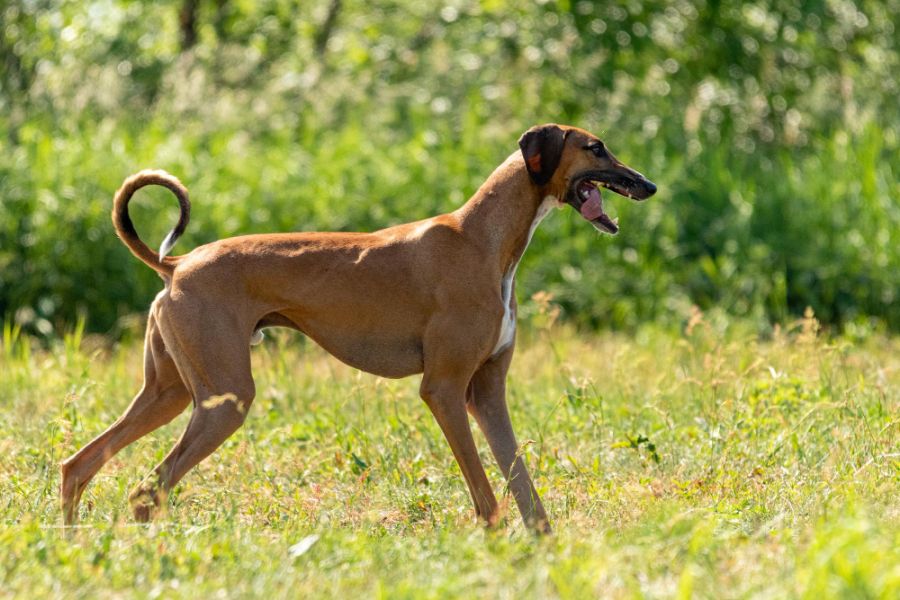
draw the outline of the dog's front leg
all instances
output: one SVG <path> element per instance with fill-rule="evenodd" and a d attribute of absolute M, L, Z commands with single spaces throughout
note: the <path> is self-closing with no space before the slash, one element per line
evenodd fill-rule
<path fill-rule="evenodd" d="M 485 520 L 490 527 L 498 522 L 497 501 L 480 460 L 472 434 L 465 406 L 466 382 L 445 374 L 437 377 L 426 369 L 420 390 L 421 396 L 430 409 L 450 445 L 456 460 L 460 467 L 467 484 L 475 506 L 476 514 Z"/>
<path fill-rule="evenodd" d="M 493 358 L 479 368 L 472 378 L 468 408 L 477 421 L 485 436 L 496 460 L 508 482 L 508 486 L 516 501 L 523 519 L 528 527 L 539 533 L 551 533 L 551 528 L 544 508 L 520 454 L 508 411 L 505 395 L 505 381 L 513 350 L 512 344 L 503 354 Z"/>

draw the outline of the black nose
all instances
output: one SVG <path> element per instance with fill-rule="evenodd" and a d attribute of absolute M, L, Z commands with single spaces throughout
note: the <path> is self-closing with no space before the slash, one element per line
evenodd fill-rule
<path fill-rule="evenodd" d="M 656 193 L 657 187 L 654 183 L 648 180 L 645 180 L 644 185 L 648 196 L 651 196 Z"/>

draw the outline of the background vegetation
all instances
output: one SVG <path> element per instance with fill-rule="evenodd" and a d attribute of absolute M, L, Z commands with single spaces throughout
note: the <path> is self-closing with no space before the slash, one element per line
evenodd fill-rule
<path fill-rule="evenodd" d="M 119 335 L 159 289 L 157 276 L 131 258 L 112 233 L 108 215 L 112 194 L 126 175 L 145 167 L 165 168 L 179 176 L 193 193 L 194 221 L 176 253 L 229 234 L 277 230 L 372 229 L 455 209 L 516 146 L 517 136 L 531 124 L 550 121 L 579 124 L 601 135 L 621 158 L 652 177 L 661 186 L 658 196 L 642 206 L 613 199 L 623 225 L 619 238 L 599 238 L 570 210 L 544 223 L 520 271 L 520 297 L 541 289 L 552 292 L 568 318 L 588 327 L 630 327 L 648 320 L 679 324 L 693 303 L 750 319 L 760 327 L 800 314 L 808 304 L 824 322 L 856 328 L 900 327 L 900 220 L 898 72 L 899 0 L 722 2 L 708 0 L 625 2 L 403 1 L 187 0 L 11 0 L 0 9 L 0 315 L 47 336 L 84 315 L 89 330 Z M 145 240 L 156 245 L 174 221 L 174 202 L 162 192 L 145 192 L 132 213 Z"/>

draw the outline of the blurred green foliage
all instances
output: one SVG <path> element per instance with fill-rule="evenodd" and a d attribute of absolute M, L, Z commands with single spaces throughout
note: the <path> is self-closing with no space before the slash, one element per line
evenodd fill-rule
<path fill-rule="evenodd" d="M 524 128 L 549 120 L 578 125 L 598 133 L 621 158 L 659 183 L 660 193 L 640 206 L 613 199 L 623 230 L 617 238 L 599 237 L 572 211 L 559 212 L 541 226 L 519 272 L 519 297 L 544 289 L 552 293 L 568 318 L 589 326 L 631 327 L 648 318 L 677 324 L 695 303 L 765 323 L 788 319 L 810 305 L 825 323 L 900 327 L 900 232 L 898 34 L 900 0 L 719 2 L 712 0 L 625 2 L 404 1 L 194 0 L 11 0 L 0 10 L 0 314 L 45 335 L 85 314 L 89 330 L 118 334 L 129 316 L 144 310 L 161 282 L 116 240 L 108 216 L 113 193 L 126 175 L 146 167 L 166 168 L 187 183 L 194 203 L 193 221 L 175 253 L 229 234 L 282 230 L 369 230 L 450 210 L 461 204 L 511 151 Z M 131 210 L 143 239 L 156 246 L 175 219 L 175 203 L 164 191 L 143 191 Z"/>

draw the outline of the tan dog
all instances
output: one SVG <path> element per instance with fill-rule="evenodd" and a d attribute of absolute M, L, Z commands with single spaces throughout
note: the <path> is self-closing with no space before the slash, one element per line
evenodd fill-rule
<path fill-rule="evenodd" d="M 343 362 L 378 376 L 397 378 L 423 372 L 420 392 L 446 437 L 470 490 L 477 514 L 492 525 L 498 519 L 498 505 L 473 441 L 467 410 L 481 427 L 527 525 L 539 531 L 550 531 L 546 513 L 520 456 L 505 401 L 505 378 L 514 350 L 516 306 L 513 276 L 538 222 L 554 207 L 568 202 L 599 230 L 616 234 L 618 225 L 604 213 L 598 185 L 639 200 L 651 196 L 657 188 L 642 175 L 619 162 L 596 137 L 583 130 L 550 124 L 530 129 L 519 140 L 520 149 L 499 166 L 467 203 L 451 213 L 370 233 L 289 233 L 233 237 L 204 245 L 183 256 L 164 256 L 188 224 L 189 206 L 186 189 L 173 177 L 161 171 L 143 171 L 127 179 L 116 195 L 112 216 L 117 233 L 133 253 L 162 276 L 166 286 L 151 305 L 145 343 L 144 386 L 122 416 L 109 428 L 62 464 L 61 502 L 66 524 L 74 522 L 82 491 L 103 464 L 126 445 L 172 420 L 193 401 L 193 411 L 186 430 L 164 461 L 129 495 L 135 518 L 144 522 L 185 474 L 226 440 L 244 421 L 255 394 L 249 345 L 263 327 L 282 326 L 302 331 Z M 162 185 L 174 192 L 181 205 L 181 218 L 157 254 L 139 239 L 128 214 L 127 204 L 135 191 L 148 184 Z"/>

